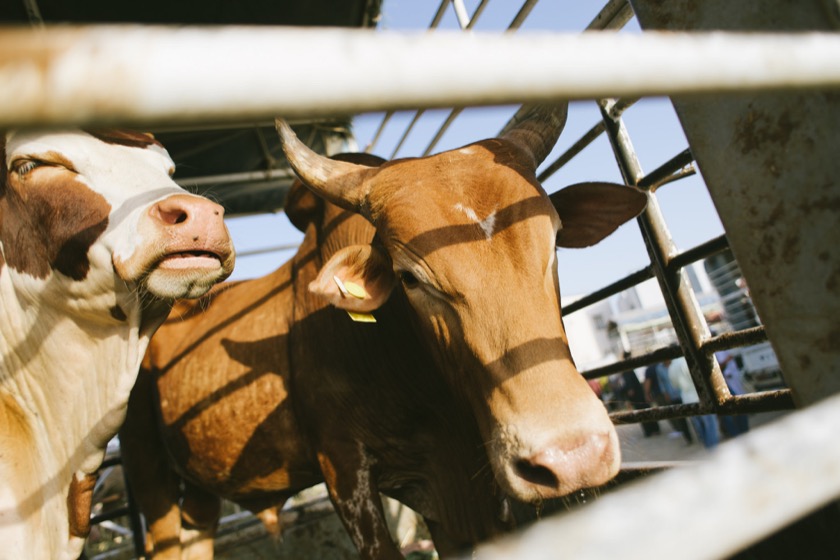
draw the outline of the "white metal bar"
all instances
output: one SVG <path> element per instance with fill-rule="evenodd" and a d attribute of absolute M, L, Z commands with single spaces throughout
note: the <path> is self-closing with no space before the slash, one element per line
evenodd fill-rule
<path fill-rule="evenodd" d="M 519 534 L 478 548 L 474 557 L 489 560 L 516 558 L 526 560 L 573 558 L 577 560 L 595 560 L 669 558 L 696 560 L 727 557 L 840 496 L 840 446 L 836 445 L 836 428 L 840 423 L 840 394 L 793 413 L 720 446 L 708 461 L 663 473 L 607 494 L 570 514 L 545 519 Z"/>
<path fill-rule="evenodd" d="M 451 0 L 452 5 L 461 29 L 466 29 L 470 22 L 470 18 L 468 14 L 465 6 L 463 0 Z"/>
<path fill-rule="evenodd" d="M 287 118 L 347 114 L 378 110 L 500 104 L 627 96 L 725 92 L 762 89 L 840 88 L 840 35 L 827 33 L 769 34 L 580 33 L 494 34 L 372 32 L 361 30 L 273 28 L 189 28 L 108 26 L 40 30 L 0 29 L 0 126 L 132 122 L 166 124 L 280 116 Z M 266 61 L 277 62 L 276 70 L 266 66 Z"/>
<path fill-rule="evenodd" d="M 294 173 L 287 169 L 270 169 L 270 170 L 246 172 L 205 176 L 181 178 L 177 179 L 178 183 L 183 186 L 195 187 L 202 186 L 210 186 L 242 182 L 279 179 L 294 179 Z"/>

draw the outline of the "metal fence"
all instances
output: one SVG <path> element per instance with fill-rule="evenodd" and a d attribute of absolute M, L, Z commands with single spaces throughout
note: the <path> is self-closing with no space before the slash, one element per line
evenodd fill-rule
<path fill-rule="evenodd" d="M 9 126 L 119 122 L 191 122 L 285 115 L 302 117 L 389 109 L 368 151 L 375 151 L 382 131 L 398 109 L 452 107 L 422 154 L 430 154 L 466 106 L 515 102 L 535 102 L 555 98 L 596 99 L 601 117 L 576 143 L 544 168 L 539 179 L 544 182 L 603 134 L 608 138 L 624 183 L 649 192 L 649 204 L 638 223 L 651 264 L 564 307 L 566 317 L 652 278 L 658 281 L 678 343 L 584 372 L 591 380 L 685 355 L 700 402 L 611 413 L 617 424 L 704 414 L 748 413 L 791 409 L 812 404 L 789 421 L 733 442 L 699 469 L 680 469 L 647 485 L 624 489 L 570 518 L 544 522 L 515 541 L 479 549 L 477 558 L 554 558 L 560 549 L 577 558 L 612 558 L 620 545 L 623 557 L 711 558 L 727 555 L 840 495 L 840 470 L 832 426 L 840 425 L 836 402 L 814 405 L 822 388 L 809 379 L 825 361 L 790 369 L 791 359 L 782 356 L 785 376 L 794 388 L 739 395 L 730 394 L 714 352 L 767 342 L 769 332 L 781 333 L 775 311 L 767 325 L 751 325 L 712 336 L 683 268 L 731 249 L 726 235 L 683 251 L 676 250 L 656 194 L 697 172 L 696 154 L 683 148 L 654 170 L 643 171 L 621 115 L 642 96 L 824 90 L 835 108 L 840 79 L 840 35 L 833 33 L 725 33 L 699 28 L 700 33 L 666 33 L 515 36 L 415 35 L 304 30 L 260 33 L 238 30 L 111 29 L 107 28 L 3 32 L 0 41 L 27 48 L 9 50 L 0 64 L 0 123 Z M 653 536 L 631 520 L 634 505 L 654 495 L 682 495 L 685 504 L 662 509 L 653 504 L 651 518 L 665 531 L 671 517 L 703 515 L 702 534 L 721 535 L 737 514 L 756 521 L 722 544 L 697 542 L 694 550 L 652 546 Z M 237 59 L 235 51 L 262 49 L 268 58 L 282 59 L 282 53 L 304 42 L 318 47 L 280 70 L 251 74 L 223 62 Z M 588 27 L 588 31 L 621 29 L 637 12 L 654 21 L 648 1 L 610 0 Z M 463 30 L 471 30 L 488 3 L 481 0 L 471 15 L 461 0 L 443 0 L 430 28 L 436 27 L 447 9 L 453 9 Z M 189 42 L 195 64 L 179 62 L 176 74 L 163 54 Z M 783 504 L 786 516 L 768 505 L 762 513 L 735 505 L 758 497 Z M 128 63 L 139 67 L 135 77 L 120 84 L 110 84 L 109 72 Z M 743 231 L 730 231 L 736 255 L 755 245 Z M 526 19 L 536 0 L 528 0 L 509 26 L 512 32 Z M 391 155 L 396 154 L 424 112 L 417 109 Z M 69 63 L 88 68 L 84 84 L 62 68 Z M 535 58 L 526 54 L 547 50 L 576 53 L 573 57 Z M 826 291 L 826 315 L 837 307 L 836 287 Z M 32 51 L 51 62 L 32 69 Z M 296 74 L 300 89 L 276 80 Z M 751 265 L 750 287 L 764 283 Z M 836 251 L 818 257 L 837 266 Z M 736 472 L 740 487 L 721 483 Z M 774 347 L 784 349 L 788 340 L 770 337 Z M 600 545 L 582 549 L 583 535 Z M 832 197 L 822 203 L 837 206 L 836 181 Z M 212 98 L 195 98 L 199 91 L 212 91 Z M 452 51 L 460 52 L 457 63 L 448 63 Z M 626 543 L 642 539 L 638 550 Z M 124 53 L 143 52 L 140 60 Z M 819 203 L 803 197 L 802 205 Z M 719 205 L 732 201 L 717 197 Z"/>

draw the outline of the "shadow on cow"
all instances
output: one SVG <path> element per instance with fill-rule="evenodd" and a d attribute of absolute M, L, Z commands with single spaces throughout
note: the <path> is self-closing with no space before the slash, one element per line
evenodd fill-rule
<path fill-rule="evenodd" d="M 182 190 L 171 178 L 175 166 L 165 149 L 150 135 L 122 130 L 55 130 L 5 131 L 0 136 L 0 306 L 0 535 L 2 558 L 74 559 L 80 556 L 90 528 L 91 501 L 97 472 L 107 447 L 123 420 L 129 393 L 152 333 L 166 317 L 174 299 L 201 295 L 233 270 L 234 254 L 220 205 Z"/>
<path fill-rule="evenodd" d="M 277 124 L 289 162 L 302 179 L 291 189 L 285 211 L 305 237 L 295 257 L 265 277 L 220 287 L 200 301 L 177 306 L 152 343 L 129 405 L 129 415 L 121 436 L 128 478 L 150 528 L 149 545 L 158 557 L 180 557 L 182 544 L 210 557 L 221 496 L 256 512 L 275 507 L 302 489 L 324 480 L 337 512 L 363 558 L 402 558 L 386 527 L 379 491 L 397 499 L 423 515 L 441 555 L 456 553 L 512 528 L 510 500 L 535 503 L 606 483 L 617 473 L 620 457 L 616 434 L 604 408 L 574 366 L 561 320 L 555 245 L 581 247 L 597 242 L 644 209 L 645 195 L 629 187 L 605 184 L 575 185 L 549 197 L 536 180 L 535 169 L 553 147 L 565 121 L 566 107 L 533 110 L 502 136 L 430 157 L 384 162 L 362 153 L 327 159 L 304 147 L 282 120 Z M 363 318 L 373 314 L 376 323 L 357 323 L 347 313 Z M 183 478 L 185 491 L 180 509 L 179 483 Z"/>

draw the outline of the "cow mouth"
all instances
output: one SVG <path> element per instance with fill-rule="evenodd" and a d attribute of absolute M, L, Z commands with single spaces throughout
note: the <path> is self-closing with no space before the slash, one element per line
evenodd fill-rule
<path fill-rule="evenodd" d="M 158 264 L 158 268 L 167 269 L 195 269 L 200 268 L 215 269 L 222 265 L 223 260 L 221 256 L 211 251 L 201 250 L 190 250 L 186 251 L 179 251 L 165 254 Z"/>

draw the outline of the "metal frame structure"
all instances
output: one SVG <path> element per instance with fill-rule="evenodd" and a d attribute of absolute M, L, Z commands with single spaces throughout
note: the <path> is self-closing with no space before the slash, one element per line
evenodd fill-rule
<path fill-rule="evenodd" d="M 184 122 L 250 117 L 263 119 L 277 113 L 296 117 L 344 114 L 373 109 L 393 111 L 411 107 L 445 107 L 518 101 L 536 102 L 553 98 L 596 98 L 602 119 L 539 175 L 543 182 L 602 134 L 607 135 L 625 184 L 649 192 L 649 205 L 638 222 L 650 260 L 650 265 L 563 308 L 566 316 L 649 279 L 657 279 L 680 343 L 583 373 L 589 380 L 685 355 L 701 402 L 611 414 L 616 424 L 697 415 L 787 410 L 812 404 L 835 388 L 836 380 L 821 385 L 812 381 L 813 369 L 792 367 L 792 357 L 782 363 L 786 379 L 801 391 L 787 389 L 737 396 L 730 395 L 713 352 L 767 341 L 769 333 L 785 333 L 775 323 L 712 337 L 683 268 L 729 248 L 729 238 L 722 236 L 685 251 L 677 252 L 654 192 L 694 173 L 699 162 L 713 172 L 714 160 L 685 149 L 648 174 L 642 170 L 621 115 L 640 95 L 751 92 L 768 87 L 775 91 L 830 90 L 835 98 L 840 82 L 840 36 L 830 33 L 751 35 L 712 33 L 704 35 L 647 33 L 631 38 L 610 34 L 569 37 L 500 37 L 365 35 L 350 31 L 299 31 L 292 41 L 317 40 L 330 52 L 373 58 L 355 67 L 352 79 L 340 69 L 354 61 L 340 57 L 322 64 L 317 55 L 293 66 L 291 72 L 307 75 L 303 68 L 318 61 L 319 89 L 325 94 L 317 98 L 287 89 L 282 99 L 273 94 L 284 90 L 278 76 L 240 74 L 232 83 L 252 81 L 246 92 L 231 91 L 195 108 L 194 99 L 165 99 L 153 83 L 179 84 L 180 77 L 157 73 L 153 64 L 141 76 L 153 84 L 117 104 L 102 105 L 114 92 L 95 92 L 72 81 L 64 98 L 45 86 L 61 74 L 58 50 L 66 47 L 87 55 L 103 44 L 126 46 L 142 41 L 172 45 L 183 39 L 165 30 L 140 28 L 120 31 L 87 29 L 64 31 L 37 39 L 36 51 L 56 61 L 22 82 L 20 71 L 31 52 L 0 60 L 0 124 L 31 125 L 60 122 L 160 121 L 174 116 Z M 745 457 L 751 449 L 762 458 L 780 439 L 752 434 L 710 462 L 709 476 L 690 479 L 680 471 L 659 487 L 690 480 L 699 485 L 716 479 L 717 468 L 755 468 L 755 457 Z M 486 58 L 487 49 L 529 51 L 575 44 L 577 64 L 562 60 L 551 66 L 526 64 L 498 69 L 478 64 L 478 51 Z M 646 1 L 610 0 L 586 30 L 620 30 L 634 15 L 634 9 L 652 21 Z M 191 40 L 210 46 L 223 33 L 228 41 L 248 49 L 287 49 L 290 41 L 227 30 L 189 32 Z M 798 516 L 839 496 L 836 454 L 825 454 L 814 460 L 826 476 L 827 497 L 818 497 L 795 509 Z M 434 29 L 451 5 L 463 30 L 471 30 L 489 1 L 481 0 L 471 17 L 461 0 L 443 0 L 430 26 Z M 790 428 L 778 428 L 778 436 L 799 437 L 809 422 L 838 422 L 828 404 L 804 413 L 820 418 L 790 421 Z M 705 554 L 729 554 L 781 525 L 776 518 L 725 549 L 711 548 Z M 101 53 L 94 62 L 100 75 L 126 63 L 119 48 Z M 431 53 L 455 48 L 464 54 L 455 68 L 424 63 Z M 650 62 L 622 73 L 612 59 L 617 47 Z M 421 84 L 453 78 L 472 66 L 476 70 L 451 89 L 430 91 Z M 409 57 L 420 65 L 419 76 L 395 75 L 394 56 Z M 423 154 L 431 153 L 462 110 L 457 107 L 451 111 Z M 736 254 L 743 255 L 750 245 L 743 231 L 729 231 Z M 537 1 L 526 0 L 509 29 L 517 30 Z M 615 75 L 571 74 L 582 66 L 610 67 Z M 3 36 L 0 41 L 35 42 L 31 32 L 16 32 L 15 37 Z M 419 109 L 394 150 L 395 155 L 423 113 Z M 837 308 L 840 295 L 826 292 L 826 315 Z M 751 266 L 750 287 L 761 286 L 761 267 Z M 503 73 L 518 86 L 499 92 L 499 77 Z M 393 112 L 387 113 L 368 151 L 373 150 Z M 827 20 L 836 15 L 836 3 L 812 1 L 829 10 Z M 510 557 L 510 546 L 529 551 L 527 543 L 508 544 L 502 557 Z M 785 339 L 769 340 L 784 355 Z M 680 0 L 674 9 L 686 11 L 692 0 Z M 820 257 L 836 266 L 836 252 Z M 140 103 L 149 98 L 161 102 L 155 106 Z M 795 475 L 807 478 L 809 470 L 803 467 Z M 523 552 L 521 558 L 549 557 Z M 30 102 L 21 92 L 37 92 Z M 828 350 L 828 360 L 837 355 L 837 348 Z M 255 98 L 254 90 L 272 93 Z"/>

